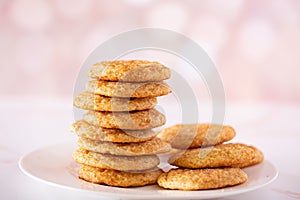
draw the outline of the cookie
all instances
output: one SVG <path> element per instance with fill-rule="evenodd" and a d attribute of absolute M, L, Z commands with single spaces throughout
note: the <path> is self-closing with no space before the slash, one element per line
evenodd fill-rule
<path fill-rule="evenodd" d="M 162 173 L 162 170 L 157 168 L 157 169 L 149 171 L 132 172 L 128 172 L 120 171 L 109 169 L 97 168 L 84 165 L 82 165 L 79 170 L 78 173 L 80 178 L 89 182 L 100 184 L 103 184 L 111 186 L 122 187 L 135 187 L 148 185 L 155 184 L 159 175 Z"/>
<path fill-rule="evenodd" d="M 98 126 L 105 128 L 123 129 L 130 130 L 137 130 L 148 129 L 158 127 L 164 125 L 166 121 L 165 116 L 155 109 L 151 109 L 149 110 L 142 111 L 124 112 L 100 112 L 90 111 L 85 114 L 84 113 L 83 119 L 89 123 L 93 125 Z"/>
<path fill-rule="evenodd" d="M 193 190 L 214 189 L 241 184 L 247 181 L 247 174 L 239 168 L 217 168 L 215 169 L 171 169 L 169 172 L 161 174 L 158 178 L 158 186 L 168 189 L 187 190 Z"/>
<path fill-rule="evenodd" d="M 91 79 L 86 86 L 87 91 L 92 93 L 110 97 L 143 98 L 156 97 L 166 95 L 170 93 L 171 93 L 171 89 L 166 82 L 152 82 L 136 83 L 114 82 L 108 81 L 92 80 Z"/>
<path fill-rule="evenodd" d="M 264 154 L 258 149 L 252 146 L 249 146 L 251 149 L 252 147 L 255 152 L 255 155 L 253 159 L 243 163 L 236 165 L 235 167 L 243 168 L 247 167 L 261 163 L 264 159 Z"/>
<path fill-rule="evenodd" d="M 122 171 L 129 171 L 133 170 L 137 171 L 150 169 L 158 166 L 160 162 L 159 158 L 155 155 L 137 156 L 117 156 L 106 154 L 101 154 L 89 151 L 85 149 L 80 148 L 80 149 L 75 150 L 72 155 L 74 160 L 78 163 L 94 167 L 109 169 L 112 169 Z"/>
<path fill-rule="evenodd" d="M 86 92 L 79 94 L 75 99 L 74 97 L 73 105 L 78 108 L 86 110 L 105 111 L 128 111 L 143 110 L 150 109 L 155 107 L 157 103 L 157 101 L 155 97 L 149 98 L 135 98 L 131 99 L 127 98 L 118 98 L 112 97 L 114 98 L 107 97 L 100 95 L 96 95 L 92 93 Z"/>
<path fill-rule="evenodd" d="M 161 138 L 164 141 L 170 143 L 173 148 L 183 149 L 190 148 L 194 148 L 219 144 L 231 140 L 236 134 L 234 129 L 230 126 L 225 126 L 214 124 L 178 124 L 167 128 L 163 130 L 158 133 L 157 137 Z"/>
<path fill-rule="evenodd" d="M 171 75 L 170 69 L 163 65 L 157 62 L 153 62 L 144 60 L 116 60 L 114 61 L 106 61 L 97 63 L 92 66 L 88 73 L 89 77 L 94 78 L 101 80 L 112 81 L 137 82 L 153 82 L 165 80 L 170 78 L 170 73 Z"/>
<path fill-rule="evenodd" d="M 153 130 L 149 129 L 141 130 L 136 131 L 132 130 L 110 129 L 98 127 L 90 124 L 83 120 L 80 120 L 72 124 L 71 129 L 72 132 L 77 134 L 80 137 L 88 138 L 88 139 L 104 141 L 108 142 L 125 143 L 131 143 L 142 142 L 150 140 L 156 136 L 156 134 Z"/>
<path fill-rule="evenodd" d="M 118 143 L 104 142 L 91 140 L 84 138 L 79 138 L 78 143 L 79 147 L 95 152 L 104 154 L 108 154 L 124 156 L 133 156 L 148 155 L 161 153 L 169 151 L 171 149 L 170 145 L 162 141 L 158 138 L 155 138 L 151 140 L 145 142 L 137 143 Z"/>
<path fill-rule="evenodd" d="M 215 146 L 211 147 L 190 149 L 186 150 L 182 155 L 179 154 L 171 156 L 169 160 L 169 163 L 176 166 L 186 168 L 205 168 L 226 167 L 239 167 L 237 166 L 245 167 L 253 165 L 258 163 L 262 161 L 261 159 L 256 159 L 259 150 L 254 147 L 243 144 L 235 143 L 230 143 L 228 144 L 222 144 Z"/>

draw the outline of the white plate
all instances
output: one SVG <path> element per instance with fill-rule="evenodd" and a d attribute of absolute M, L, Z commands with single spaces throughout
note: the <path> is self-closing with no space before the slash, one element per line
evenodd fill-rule
<path fill-rule="evenodd" d="M 76 149 L 76 144 L 65 143 L 46 147 L 36 150 L 22 157 L 19 163 L 20 169 L 28 176 L 43 183 L 65 189 L 70 191 L 74 194 L 85 195 L 88 197 L 114 199 L 112 198 L 125 199 L 174 199 L 207 199 L 239 194 L 255 190 L 264 186 L 265 186 L 275 180 L 278 174 L 277 170 L 270 162 L 265 160 L 264 162 L 258 165 L 246 168 L 244 170 L 248 175 L 248 181 L 245 183 L 237 186 L 220 189 L 211 190 L 193 191 L 166 190 L 154 185 L 155 186 L 149 186 L 133 188 L 120 188 L 94 184 L 86 182 L 77 178 L 77 173 L 78 165 L 72 159 L 71 155 L 74 149 Z"/>

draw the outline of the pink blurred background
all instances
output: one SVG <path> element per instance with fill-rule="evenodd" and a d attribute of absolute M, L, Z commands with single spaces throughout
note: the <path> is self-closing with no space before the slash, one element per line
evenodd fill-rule
<path fill-rule="evenodd" d="M 122 0 L 118 1 L 98 0 L 0 0 L 0 97 L 18 98 L 23 97 L 72 98 L 74 83 L 81 64 L 88 55 L 97 45 L 115 35 L 135 28 L 148 27 L 165 28 L 182 33 L 199 43 L 208 53 L 214 61 L 222 77 L 227 101 L 255 101 L 300 104 L 300 79 L 298 74 L 300 67 L 300 0 L 209 0 L 205 1 L 189 0 L 184 1 L 172 0 Z"/>

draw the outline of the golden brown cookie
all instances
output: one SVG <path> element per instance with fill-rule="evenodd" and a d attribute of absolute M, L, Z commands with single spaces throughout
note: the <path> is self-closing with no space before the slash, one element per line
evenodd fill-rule
<path fill-rule="evenodd" d="M 119 98 L 113 97 L 113 98 L 100 95 L 96 95 L 92 93 L 86 92 L 80 94 L 74 99 L 73 104 L 75 107 L 86 110 L 105 111 L 128 111 L 143 110 L 150 109 L 155 107 L 157 103 L 157 101 L 155 97 L 149 98 L 135 98 L 131 99 L 127 98 Z"/>
<path fill-rule="evenodd" d="M 137 143 L 116 143 L 106 142 L 96 141 L 84 138 L 79 138 L 78 143 L 79 147 L 95 152 L 104 154 L 108 154 L 124 156 L 133 156 L 148 155 L 161 153 L 169 151 L 171 149 L 170 145 L 162 141 L 158 138 L 155 138 L 151 140 L 145 142 Z"/>
<path fill-rule="evenodd" d="M 162 173 L 162 170 L 158 168 L 150 171 L 130 172 L 119 171 L 110 169 L 105 169 L 92 167 L 84 165 L 82 165 L 79 170 L 78 173 L 80 178 L 89 182 L 100 184 L 102 184 L 119 187 L 135 187 L 148 185 L 155 184 L 159 175 Z"/>
<path fill-rule="evenodd" d="M 112 61 L 106 61 L 97 63 L 92 66 L 88 74 L 90 78 L 95 78 L 100 80 L 113 81 L 136 82 L 148 82 L 161 81 L 170 78 L 170 69 L 161 64 L 157 62 L 153 62 L 144 60 L 116 60 Z"/>
<path fill-rule="evenodd" d="M 150 82 L 138 83 L 112 82 L 108 81 L 92 80 L 93 81 L 89 81 L 86 87 L 87 91 L 92 93 L 110 97 L 117 97 L 138 98 L 145 98 L 162 96 L 171 93 L 171 89 L 166 82 Z"/>
<path fill-rule="evenodd" d="M 75 150 L 72 155 L 74 160 L 78 163 L 94 167 L 109 169 L 119 170 L 119 171 L 146 170 L 157 167 L 159 165 L 160 161 L 158 157 L 159 156 L 154 155 L 138 156 L 117 156 L 106 154 L 101 154 L 89 151 L 85 149 L 80 148 L 76 150 Z"/>
<path fill-rule="evenodd" d="M 178 154 L 170 157 L 169 162 L 173 165 L 180 167 L 187 168 L 204 168 L 227 167 L 235 167 L 239 166 L 244 167 L 252 165 L 262 161 L 256 159 L 259 150 L 254 147 L 243 144 L 235 143 L 230 143 L 228 144 L 222 144 L 215 146 L 211 147 L 190 149 L 186 150 L 182 155 Z"/>
<path fill-rule="evenodd" d="M 90 111 L 85 114 L 84 113 L 83 119 L 89 123 L 93 125 L 98 126 L 105 128 L 123 129 L 130 130 L 137 130 L 148 129 L 158 127 L 164 125 L 166 121 L 165 116 L 155 109 L 151 109 L 149 110 L 140 111 L 126 112 L 100 112 Z"/>
<path fill-rule="evenodd" d="M 158 179 L 158 185 L 164 188 L 170 189 L 189 190 L 197 190 L 210 189 L 214 189 L 241 184 L 247 181 L 247 174 L 239 168 L 218 168 L 214 169 L 171 169 L 169 172 L 161 174 Z"/>
<path fill-rule="evenodd" d="M 225 126 L 214 124 L 179 124 L 166 128 L 158 133 L 157 137 L 161 138 L 164 141 L 170 143 L 173 148 L 183 149 L 190 148 L 194 148 L 219 144 L 231 140 L 236 134 L 234 129 L 230 126 Z"/>
<path fill-rule="evenodd" d="M 255 155 L 253 159 L 243 163 L 236 165 L 235 167 L 243 168 L 247 167 L 261 163 L 264 159 L 264 154 L 258 149 L 252 146 L 249 146 L 251 149 L 252 147 L 255 153 Z"/>
<path fill-rule="evenodd" d="M 156 134 L 153 130 L 149 129 L 141 130 L 134 131 L 134 130 L 109 129 L 105 128 L 100 128 L 102 127 L 92 125 L 83 120 L 80 120 L 72 124 L 71 131 L 75 133 L 80 137 L 88 138 L 88 139 L 104 141 L 108 142 L 125 143 L 129 143 L 142 142 L 150 140 L 154 138 Z"/>

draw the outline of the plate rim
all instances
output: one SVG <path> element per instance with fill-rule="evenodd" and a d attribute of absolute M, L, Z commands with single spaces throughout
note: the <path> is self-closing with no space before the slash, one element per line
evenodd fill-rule
<path fill-rule="evenodd" d="M 264 187 L 270 184 L 276 180 L 279 174 L 279 172 L 274 164 L 268 160 L 265 159 L 263 162 L 268 164 L 274 171 L 274 176 L 268 181 L 264 183 L 257 185 L 252 186 L 249 188 L 240 190 L 232 191 L 228 191 L 224 190 L 224 188 L 209 190 L 183 191 L 185 190 L 172 190 L 164 189 L 167 191 L 174 192 L 173 195 L 165 195 L 162 193 L 151 194 L 151 196 L 141 193 L 117 193 L 117 197 L 115 192 L 109 192 L 90 190 L 82 188 L 77 188 L 70 186 L 57 183 L 44 179 L 33 174 L 28 171 L 24 165 L 25 159 L 29 157 L 33 154 L 40 151 L 45 150 L 52 147 L 62 145 L 68 145 L 76 148 L 75 144 L 70 142 L 62 142 L 54 144 L 42 146 L 31 151 L 26 153 L 19 158 L 18 165 L 20 170 L 27 176 L 34 180 L 39 182 L 56 188 L 65 189 L 69 191 L 73 191 L 80 192 L 87 195 L 103 195 L 103 197 L 128 198 L 143 198 L 148 197 L 151 199 L 155 198 L 174 199 L 181 199 L 185 198 L 194 199 L 208 199 L 224 197 L 232 196 L 236 195 L 250 192 Z M 216 193 L 205 193 L 204 196 L 198 196 L 200 192 L 206 192 L 208 191 L 216 191 Z M 188 192 L 192 195 L 187 196 L 179 193 L 185 193 Z M 112 187 L 104 185 L 102 186 L 108 187 Z M 126 189 L 125 187 L 121 189 Z"/>

